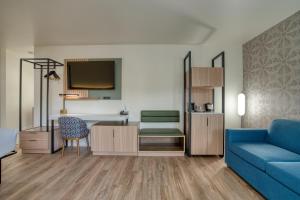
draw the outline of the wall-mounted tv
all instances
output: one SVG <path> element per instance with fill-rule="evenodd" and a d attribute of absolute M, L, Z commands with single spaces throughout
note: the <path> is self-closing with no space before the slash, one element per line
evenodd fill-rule
<path fill-rule="evenodd" d="M 115 87 L 115 61 L 111 60 L 104 60 L 100 61 L 67 61 L 67 73 L 68 89 L 74 89 L 79 90 L 77 89 L 90 90 L 113 90 Z"/>

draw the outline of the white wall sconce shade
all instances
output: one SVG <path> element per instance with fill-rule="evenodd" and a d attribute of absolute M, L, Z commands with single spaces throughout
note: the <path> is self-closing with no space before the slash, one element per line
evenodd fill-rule
<path fill-rule="evenodd" d="M 240 93 L 238 96 L 238 115 L 241 116 L 245 115 L 245 95 L 244 93 Z"/>

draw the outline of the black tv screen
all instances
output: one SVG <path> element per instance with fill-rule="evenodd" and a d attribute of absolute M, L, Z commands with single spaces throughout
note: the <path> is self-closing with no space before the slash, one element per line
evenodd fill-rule
<path fill-rule="evenodd" d="M 110 90 L 115 88 L 115 61 L 76 61 L 74 62 L 67 62 L 67 72 L 68 88 L 71 89 L 98 90 Z"/>

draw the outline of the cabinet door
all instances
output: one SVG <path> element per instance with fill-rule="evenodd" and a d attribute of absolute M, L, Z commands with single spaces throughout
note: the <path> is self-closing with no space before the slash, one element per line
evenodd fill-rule
<path fill-rule="evenodd" d="M 223 68 L 219 67 L 215 67 L 217 68 L 211 68 L 209 69 L 208 78 L 208 85 L 214 87 L 222 87 L 223 85 Z"/>
<path fill-rule="evenodd" d="M 54 149 L 55 151 L 60 148 L 62 147 L 63 143 L 62 137 L 61 136 L 60 129 L 55 129 L 54 132 L 55 130 L 54 135 Z"/>
<path fill-rule="evenodd" d="M 113 130 L 113 127 L 105 126 L 93 126 L 91 132 L 91 150 L 97 152 L 113 152 L 114 150 Z"/>
<path fill-rule="evenodd" d="M 191 138 L 191 154 L 194 155 L 205 155 L 207 152 L 207 121 L 208 119 L 206 115 L 197 114 L 193 114 L 195 115 L 192 115 L 192 119 Z"/>
<path fill-rule="evenodd" d="M 198 87 L 209 86 L 208 83 L 209 76 L 208 75 L 209 70 L 208 68 L 200 67 L 193 67 L 192 70 L 192 86 L 194 87 Z"/>
<path fill-rule="evenodd" d="M 208 135 L 207 154 L 210 155 L 223 155 L 223 136 L 224 138 L 223 129 L 223 115 L 219 114 L 217 115 L 212 115 L 208 116 Z"/>
<path fill-rule="evenodd" d="M 137 152 L 137 126 L 120 126 L 118 127 L 114 127 L 114 151 L 117 152 L 132 153 Z"/>

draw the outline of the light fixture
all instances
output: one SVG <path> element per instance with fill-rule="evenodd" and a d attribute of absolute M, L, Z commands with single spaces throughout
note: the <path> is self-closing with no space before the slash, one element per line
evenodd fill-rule
<path fill-rule="evenodd" d="M 75 98 L 79 96 L 79 94 L 69 94 L 61 93 L 63 94 L 59 94 L 59 96 L 67 97 L 71 97 L 69 98 L 74 97 Z"/>
<path fill-rule="evenodd" d="M 79 97 L 79 94 L 69 94 L 63 93 L 58 95 L 61 97 L 63 97 L 63 107 L 60 111 L 60 114 L 67 114 L 67 111 L 65 107 L 65 100 L 67 96 L 67 98 L 71 98 L 75 99 Z"/>
<path fill-rule="evenodd" d="M 245 95 L 244 93 L 240 93 L 239 95 L 238 93 L 238 115 L 241 116 L 245 115 Z"/>

